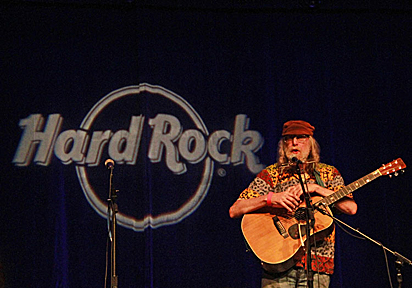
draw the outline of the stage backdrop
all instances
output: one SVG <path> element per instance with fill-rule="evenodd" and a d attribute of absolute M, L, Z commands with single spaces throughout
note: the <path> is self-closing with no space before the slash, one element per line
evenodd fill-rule
<path fill-rule="evenodd" d="M 260 287 L 260 263 L 246 250 L 240 228 L 240 219 L 229 219 L 228 209 L 242 191 L 262 168 L 276 161 L 277 146 L 283 122 L 293 119 L 304 119 L 316 127 L 315 136 L 321 146 L 322 161 L 336 166 L 348 184 L 399 157 L 412 166 L 411 144 L 412 38 L 412 10 L 355 9 L 310 9 L 303 0 L 295 7 L 277 8 L 248 4 L 216 8 L 192 5 L 137 6 L 130 3 L 82 4 L 78 1 L 1 3 L 1 145 L 0 272 L 6 287 L 104 287 L 107 243 L 107 200 L 109 193 L 109 171 L 104 165 L 107 159 L 114 160 L 113 186 L 118 192 L 118 213 L 116 267 L 120 287 Z M 411 171 L 407 168 L 399 177 L 381 177 L 353 193 L 360 207 L 357 215 L 339 218 L 391 249 L 411 259 Z M 369 241 L 356 238 L 337 228 L 336 270 L 331 287 L 390 287 L 383 248 Z M 396 287 L 395 257 L 388 251 L 387 260 L 391 280 Z M 412 267 L 405 265 L 402 270 L 405 288 L 412 285 Z"/>

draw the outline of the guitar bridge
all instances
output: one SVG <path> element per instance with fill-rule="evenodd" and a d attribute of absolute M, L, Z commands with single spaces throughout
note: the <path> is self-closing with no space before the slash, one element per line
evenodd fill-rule
<path fill-rule="evenodd" d="M 275 226 L 280 234 L 281 234 L 283 238 L 287 238 L 289 236 L 286 231 L 286 230 L 281 222 L 277 216 L 274 216 L 272 219 Z"/>

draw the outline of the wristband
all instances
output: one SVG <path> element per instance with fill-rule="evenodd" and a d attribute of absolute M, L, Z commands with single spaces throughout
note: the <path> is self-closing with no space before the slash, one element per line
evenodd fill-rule
<path fill-rule="evenodd" d="M 271 206 L 272 202 L 271 201 L 273 193 L 274 192 L 269 192 L 267 196 L 267 205 L 270 206 Z"/>

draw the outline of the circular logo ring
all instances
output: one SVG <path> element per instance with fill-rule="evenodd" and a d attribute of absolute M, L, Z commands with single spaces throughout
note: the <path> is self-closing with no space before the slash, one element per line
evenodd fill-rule
<path fill-rule="evenodd" d="M 209 156 L 205 158 L 203 175 L 196 191 L 188 201 L 176 211 L 165 213 L 155 216 L 147 215 L 142 219 L 137 219 L 119 212 L 117 218 L 118 224 L 124 227 L 137 231 L 143 231 L 149 226 L 153 228 L 157 228 L 162 226 L 175 224 L 181 221 L 195 211 L 201 203 L 207 194 L 212 179 L 213 163 Z M 129 86 L 114 91 L 104 97 L 97 103 L 93 107 L 82 121 L 80 128 L 86 130 L 90 130 L 96 117 L 104 110 L 104 108 L 113 102 L 125 96 L 147 92 L 154 94 L 158 94 L 172 101 L 184 109 L 193 121 L 197 128 L 206 135 L 210 135 L 203 121 L 195 110 L 185 99 L 169 90 L 159 86 L 143 83 L 136 86 Z M 107 217 L 107 203 L 103 202 L 96 194 L 93 188 L 90 184 L 85 166 L 77 165 L 76 170 L 77 175 L 84 194 L 88 202 L 99 215 L 103 217 Z"/>

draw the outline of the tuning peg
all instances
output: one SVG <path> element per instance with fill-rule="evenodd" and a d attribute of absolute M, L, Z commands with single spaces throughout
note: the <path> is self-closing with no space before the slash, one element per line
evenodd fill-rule
<path fill-rule="evenodd" d="M 389 174 L 389 178 L 392 178 L 393 175 L 391 174 Z"/>
<path fill-rule="evenodd" d="M 394 176 L 398 176 L 399 174 L 400 173 L 396 172 L 395 171 Z"/>

